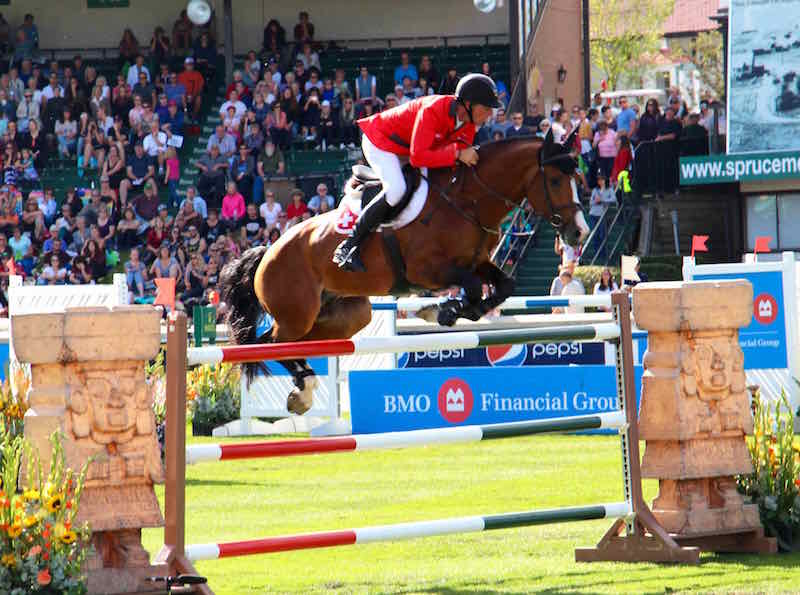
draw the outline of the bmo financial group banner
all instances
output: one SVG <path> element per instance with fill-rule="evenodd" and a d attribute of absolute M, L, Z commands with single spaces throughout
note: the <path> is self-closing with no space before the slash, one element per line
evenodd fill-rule
<path fill-rule="evenodd" d="M 617 409 L 616 367 L 605 365 L 605 345 L 601 343 L 551 343 L 409 353 L 400 356 L 397 370 L 350 371 L 349 376 L 350 404 L 353 433 L 373 433 L 575 416 L 609 411 Z M 642 369 L 637 367 L 637 395 Z"/>

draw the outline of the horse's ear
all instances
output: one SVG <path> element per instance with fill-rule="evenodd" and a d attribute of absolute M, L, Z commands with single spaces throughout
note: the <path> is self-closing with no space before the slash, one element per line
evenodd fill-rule
<path fill-rule="evenodd" d="M 552 127 L 549 127 L 547 133 L 545 137 L 545 144 L 544 142 L 545 147 L 549 148 L 550 147 L 554 144 L 554 138 L 553 134 Z"/>
<path fill-rule="evenodd" d="M 574 145 L 576 136 L 578 132 L 578 128 L 576 126 L 563 143 L 563 146 L 571 150 Z"/>

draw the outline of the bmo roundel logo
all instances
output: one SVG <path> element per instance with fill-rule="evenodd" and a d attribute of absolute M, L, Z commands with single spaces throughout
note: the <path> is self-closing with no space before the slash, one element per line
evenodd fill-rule
<path fill-rule="evenodd" d="M 772 324 L 776 319 L 778 312 L 778 306 L 774 297 L 767 293 L 760 293 L 754 300 L 754 317 L 760 324 L 767 325 Z"/>
<path fill-rule="evenodd" d="M 456 378 L 452 378 L 443 383 L 438 392 L 438 406 L 441 416 L 447 421 L 454 424 L 461 423 L 468 418 L 472 410 L 474 401 L 472 392 L 468 384 L 460 379 Z"/>

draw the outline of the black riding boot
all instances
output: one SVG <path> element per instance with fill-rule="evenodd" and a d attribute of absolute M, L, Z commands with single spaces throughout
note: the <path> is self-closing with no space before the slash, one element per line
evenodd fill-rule
<path fill-rule="evenodd" d="M 361 259 L 359 251 L 361 242 L 373 231 L 387 219 L 392 208 L 386 201 L 383 194 L 380 194 L 364 208 L 355 224 L 351 235 L 338 246 L 333 256 L 333 261 L 342 269 L 353 272 L 366 272 L 366 268 Z"/>

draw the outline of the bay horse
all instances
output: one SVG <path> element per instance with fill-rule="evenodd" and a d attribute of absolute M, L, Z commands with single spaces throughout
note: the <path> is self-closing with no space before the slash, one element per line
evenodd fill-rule
<path fill-rule="evenodd" d="M 570 154 L 572 135 L 564 145 L 554 142 L 551 132 L 545 138 L 517 137 L 480 146 L 478 165 L 432 170 L 428 173 L 428 198 L 420 215 L 411 224 L 393 231 L 405 267 L 403 279 L 398 279 L 397 256 L 392 254 L 378 232 L 366 239 L 361 250 L 368 273 L 345 272 L 330 260 L 343 236 L 335 231 L 336 211 L 313 217 L 292 227 L 270 247 L 254 247 L 224 267 L 220 277 L 221 294 L 229 309 L 228 316 L 232 343 L 242 344 L 350 338 L 371 321 L 372 312 L 369 296 L 402 295 L 412 287 L 436 291 L 458 286 L 464 289 L 464 299 L 450 300 L 439 312 L 439 323 L 451 326 L 459 316 L 475 320 L 503 302 L 514 290 L 514 281 L 490 261 L 489 253 L 499 239 L 498 227 L 511 208 L 519 207 L 526 196 L 535 213 L 549 221 L 569 245 L 582 243 L 589 231 L 579 204 L 574 176 L 577 164 Z M 311 407 L 316 378 L 305 359 L 280 361 L 293 377 L 295 387 L 286 399 L 289 411 L 300 415 Z M 264 364 L 245 364 L 250 379 L 258 368 L 266 372 Z M 483 282 L 493 289 L 488 297 L 483 298 Z M 397 292 L 398 283 L 405 287 L 404 293 Z"/>

